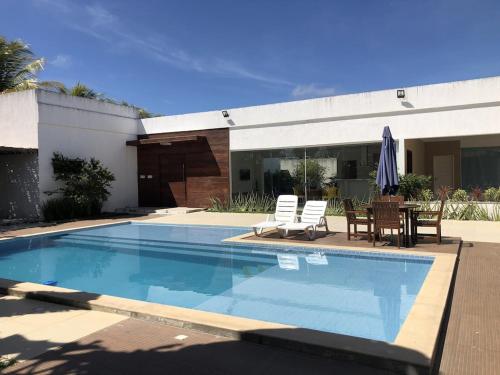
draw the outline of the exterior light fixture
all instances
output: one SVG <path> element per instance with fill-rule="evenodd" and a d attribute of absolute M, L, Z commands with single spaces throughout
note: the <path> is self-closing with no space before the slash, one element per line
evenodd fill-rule
<path fill-rule="evenodd" d="M 398 89 L 397 92 L 397 98 L 400 99 L 404 99 L 405 97 L 405 90 L 403 89 Z"/>
<path fill-rule="evenodd" d="M 224 118 L 229 118 L 229 114 L 228 111 L 224 110 L 223 109 L 222 114 Z"/>

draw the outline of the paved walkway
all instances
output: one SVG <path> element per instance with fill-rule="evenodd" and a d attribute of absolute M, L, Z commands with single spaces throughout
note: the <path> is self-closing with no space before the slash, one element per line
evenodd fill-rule
<path fill-rule="evenodd" d="M 267 215 L 263 214 L 233 213 L 223 213 L 197 212 L 185 215 L 162 216 L 151 219 L 151 222 L 181 224 L 201 224 L 222 225 L 249 226 L 265 219 Z M 500 243 L 500 221 L 495 222 L 483 221 L 479 222 L 475 221 L 465 221 L 443 220 L 442 225 L 442 231 L 445 236 L 462 238 L 465 241 L 474 241 Z M 337 232 L 345 232 L 347 226 L 345 218 L 340 216 L 327 216 L 330 229 Z M 423 228 L 419 228 L 420 233 Z M 431 228 L 430 233 L 433 233 Z"/>
<path fill-rule="evenodd" d="M 254 375 L 267 374 L 282 374 L 286 375 L 313 374 L 317 375 L 326 374 L 379 375 L 388 373 L 349 362 L 336 361 L 328 359 L 251 343 L 238 341 L 159 324 L 132 319 L 128 319 L 77 341 L 10 368 L 4 373 L 11 374 L 107 374 L 111 375 L 140 374 L 181 374 L 185 375 L 222 374 Z"/>
<path fill-rule="evenodd" d="M 4 239 L 13 238 L 17 236 L 30 235 L 45 232 L 68 230 L 85 226 L 101 225 L 106 224 L 110 224 L 134 220 L 149 220 L 158 217 L 157 215 L 143 216 L 136 216 L 124 215 L 122 216 L 116 216 L 108 218 L 73 221 L 58 224 L 54 223 L 37 223 L 13 225 L 4 226 L 0 226 L 0 239 Z"/>
<path fill-rule="evenodd" d="M 8 296 L 0 296 L 0 356 L 3 360 L 10 359 L 20 361 L 32 358 L 51 349 L 73 341 L 126 319 L 120 315 L 70 308 L 65 306 Z"/>

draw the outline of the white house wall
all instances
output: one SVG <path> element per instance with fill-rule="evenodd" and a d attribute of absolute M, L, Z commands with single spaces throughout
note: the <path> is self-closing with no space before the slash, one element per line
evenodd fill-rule
<path fill-rule="evenodd" d="M 428 138 L 490 134 L 500 134 L 500 77 L 405 88 L 407 98 L 403 101 L 396 98 L 396 90 L 387 90 L 251 107 L 232 109 L 227 109 L 230 115 L 229 119 L 223 118 L 220 111 L 171 116 L 143 120 L 141 131 L 145 133 L 153 133 L 207 128 L 230 127 L 230 147 L 232 151 L 326 145 L 351 144 L 380 141 L 383 127 L 389 125 L 395 139 L 402 141 L 407 138 Z"/>
<path fill-rule="evenodd" d="M 137 205 L 137 159 L 135 147 L 126 146 L 126 141 L 136 139 L 138 126 L 137 113 L 132 109 L 108 103 L 39 91 L 37 95 L 39 110 L 39 182 L 42 201 L 48 197 L 43 192 L 54 190 L 56 184 L 53 178 L 51 159 L 54 152 L 60 152 L 66 156 L 87 158 L 94 157 L 99 160 L 112 171 L 116 179 L 113 183 L 109 200 L 105 204 L 104 209 L 109 211 L 118 208 Z"/>
<path fill-rule="evenodd" d="M 32 149 L 38 148 L 38 134 L 37 129 L 38 113 L 36 99 L 34 90 L 25 91 L 5 94 L 0 94 L 0 147 L 6 147 Z"/>

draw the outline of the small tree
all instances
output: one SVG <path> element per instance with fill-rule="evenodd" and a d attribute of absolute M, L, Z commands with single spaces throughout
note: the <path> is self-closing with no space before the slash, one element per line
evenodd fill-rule
<path fill-rule="evenodd" d="M 422 194 L 425 190 L 430 190 L 431 182 L 431 176 L 412 174 L 407 174 L 405 175 L 399 175 L 399 181 L 398 194 L 403 195 L 407 200 L 414 199 L 423 199 Z M 374 190 L 375 194 L 380 194 L 380 189 L 376 182 L 377 169 L 369 173 L 370 184 Z M 425 194 L 429 193 L 426 191 Z"/>
<path fill-rule="evenodd" d="M 89 160 L 78 158 L 68 158 L 59 153 L 54 153 L 52 160 L 53 169 L 56 181 L 61 181 L 64 185 L 55 192 L 62 193 L 63 197 L 70 200 L 80 207 L 88 215 L 96 215 L 100 213 L 104 202 L 106 201 L 110 194 L 109 189 L 112 183 L 115 179 L 113 173 L 98 160 L 92 158 Z"/>
<path fill-rule="evenodd" d="M 301 190 L 305 189 L 304 188 L 304 175 L 306 172 L 307 180 L 307 185 L 312 188 L 318 189 L 322 187 L 324 183 L 325 179 L 326 168 L 320 164 L 317 160 L 312 159 L 308 159 L 305 163 L 302 159 L 293 172 L 293 178 L 295 187 Z"/>
<path fill-rule="evenodd" d="M 402 195 L 407 199 L 416 199 L 420 198 L 421 192 L 425 189 L 429 189 L 431 185 L 431 177 L 424 175 L 419 175 L 410 173 L 405 175 L 399 175 L 399 187 L 398 192 Z"/>

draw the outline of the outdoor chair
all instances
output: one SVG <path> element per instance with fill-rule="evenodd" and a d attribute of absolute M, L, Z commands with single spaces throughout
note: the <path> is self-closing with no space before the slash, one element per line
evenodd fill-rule
<path fill-rule="evenodd" d="M 268 215 L 266 221 L 261 222 L 253 225 L 253 229 L 256 236 L 259 236 L 263 233 L 264 229 L 269 229 L 276 228 L 281 225 L 288 223 L 293 223 L 296 219 L 296 214 L 298 202 L 298 197 L 295 195 L 279 195 L 276 206 L 275 213 L 271 215 Z"/>
<path fill-rule="evenodd" d="M 404 196 L 400 195 L 382 195 L 376 199 L 379 201 L 386 202 L 397 202 L 401 204 L 404 204 L 405 200 Z"/>
<path fill-rule="evenodd" d="M 394 229 L 397 231 L 397 247 L 400 248 L 401 239 L 401 235 L 404 234 L 404 223 L 401 218 L 398 202 L 387 202 L 375 201 L 372 203 L 373 211 L 373 222 L 374 226 L 373 237 L 373 246 L 375 246 L 377 234 L 380 238 L 382 229 L 390 229 L 392 237 Z"/>
<path fill-rule="evenodd" d="M 309 200 L 305 205 L 301 215 L 297 218 L 299 222 L 283 224 L 278 227 L 278 232 L 282 238 L 287 235 L 289 231 L 304 231 L 306 234 L 309 240 L 314 240 L 319 227 L 325 227 L 327 232 L 329 231 L 327 221 L 325 215 L 327 205 L 327 201 L 315 201 Z"/>
<path fill-rule="evenodd" d="M 344 199 L 343 202 L 345 214 L 347 222 L 347 237 L 350 242 L 351 236 L 358 237 L 359 235 L 357 228 L 358 225 L 367 225 L 367 233 L 368 241 L 372 240 L 371 239 L 371 227 L 372 221 L 369 217 L 367 210 L 355 210 L 353 203 L 351 199 Z M 352 225 L 355 233 L 351 233 L 351 225 Z M 363 216 L 361 217 L 357 215 Z"/>
<path fill-rule="evenodd" d="M 441 222 L 443 214 L 445 204 L 445 200 L 441 200 L 439 210 L 435 211 L 427 211 L 419 210 L 413 211 L 412 216 L 412 232 L 414 236 L 414 242 L 417 242 L 418 236 L 418 227 L 427 227 L 436 228 L 436 243 L 441 245 Z"/>

